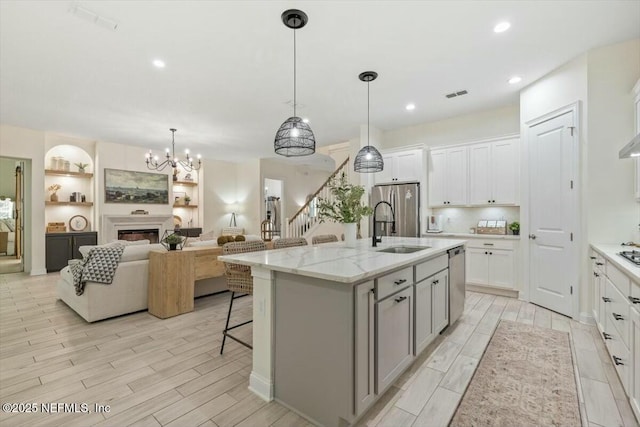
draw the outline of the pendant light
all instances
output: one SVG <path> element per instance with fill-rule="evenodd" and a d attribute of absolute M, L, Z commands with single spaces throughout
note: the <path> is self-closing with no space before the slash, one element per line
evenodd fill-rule
<path fill-rule="evenodd" d="M 358 76 L 360 80 L 367 83 L 367 145 L 359 150 L 354 161 L 354 168 L 355 172 L 366 173 L 371 173 L 383 171 L 384 166 L 384 161 L 379 151 L 374 147 L 369 144 L 370 126 L 370 114 L 369 83 L 377 78 L 378 74 L 373 71 L 365 71 Z"/>
<path fill-rule="evenodd" d="M 315 151 L 315 137 L 309 125 L 296 115 L 296 30 L 304 27 L 308 21 L 308 17 L 304 12 L 294 9 L 290 9 L 282 13 L 281 17 L 285 26 L 294 30 L 294 93 L 293 102 L 294 112 L 293 116 L 289 118 L 281 125 L 277 131 L 274 142 L 274 148 L 276 153 L 287 157 L 312 155 Z"/>

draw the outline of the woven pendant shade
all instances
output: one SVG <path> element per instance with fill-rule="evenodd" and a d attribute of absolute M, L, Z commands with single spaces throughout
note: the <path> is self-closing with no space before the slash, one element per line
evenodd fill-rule
<path fill-rule="evenodd" d="M 358 76 L 360 80 L 367 83 L 367 146 L 360 149 L 355 158 L 354 163 L 354 171 L 361 173 L 373 173 L 383 171 L 384 167 L 384 161 L 379 151 L 374 147 L 369 144 L 370 126 L 370 110 L 369 83 L 377 78 L 378 74 L 373 71 L 365 71 Z"/>
<path fill-rule="evenodd" d="M 381 153 L 373 146 L 367 146 L 360 149 L 355 158 L 354 163 L 354 171 L 362 173 L 373 173 L 383 171 L 384 163 Z"/>
<path fill-rule="evenodd" d="M 276 153 L 287 157 L 304 156 L 314 154 L 316 144 L 314 135 L 308 124 L 303 122 L 302 118 L 296 117 L 290 117 L 281 125 L 277 131 L 274 142 L 274 149 Z"/>

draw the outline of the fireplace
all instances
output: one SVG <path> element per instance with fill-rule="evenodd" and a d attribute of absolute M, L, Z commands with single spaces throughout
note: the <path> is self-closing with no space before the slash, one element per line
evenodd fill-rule
<path fill-rule="evenodd" d="M 101 223 L 101 243 L 106 243 L 111 242 L 117 239 L 122 240 L 127 240 L 148 239 L 154 242 L 158 242 L 160 238 L 166 230 L 174 230 L 174 219 L 172 215 L 158 215 L 150 214 L 148 215 L 103 215 Z M 133 236 L 136 234 L 144 234 L 150 230 L 156 233 L 155 241 L 147 236 Z M 126 232 L 134 232 L 129 234 Z"/>
<path fill-rule="evenodd" d="M 118 230 L 118 240 L 136 241 L 139 240 L 148 240 L 152 243 L 159 243 L 159 229 L 144 229 L 122 230 Z"/>

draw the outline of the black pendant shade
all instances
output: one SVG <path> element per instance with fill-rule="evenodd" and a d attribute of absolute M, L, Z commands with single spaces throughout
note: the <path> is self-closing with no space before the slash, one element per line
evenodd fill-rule
<path fill-rule="evenodd" d="M 354 161 L 354 171 L 362 173 L 373 173 L 382 171 L 384 167 L 384 162 L 382 156 L 378 150 L 373 146 L 368 145 L 359 150 Z"/>
<path fill-rule="evenodd" d="M 276 153 L 287 157 L 312 155 L 315 151 L 315 139 L 312 131 L 308 124 L 303 122 L 302 118 L 296 117 L 290 117 L 281 125 L 277 131 L 274 143 L 274 148 Z"/>
<path fill-rule="evenodd" d="M 377 78 L 378 74 L 373 71 L 365 71 L 358 76 L 360 80 L 367 83 L 367 145 L 359 150 L 354 161 L 354 171 L 361 173 L 373 173 L 382 171 L 384 167 L 384 162 L 382 156 L 378 150 L 369 144 L 370 125 L 369 114 L 369 109 L 370 105 L 369 98 L 369 83 Z"/>
<path fill-rule="evenodd" d="M 294 93 L 293 102 L 294 112 L 293 117 L 288 118 L 278 129 L 274 140 L 274 149 L 276 153 L 287 157 L 304 156 L 310 155 L 315 153 L 315 137 L 309 125 L 296 115 L 296 39 L 295 34 L 296 30 L 304 27 L 308 21 L 307 15 L 302 11 L 295 9 L 290 9 L 282 13 L 281 18 L 285 26 L 294 30 Z"/>

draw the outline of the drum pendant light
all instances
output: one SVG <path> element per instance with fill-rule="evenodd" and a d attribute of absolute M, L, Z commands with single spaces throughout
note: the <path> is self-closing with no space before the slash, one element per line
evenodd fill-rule
<path fill-rule="evenodd" d="M 370 108 L 369 83 L 377 78 L 378 74 L 373 71 L 365 71 L 358 76 L 360 80 L 367 83 L 367 145 L 358 151 L 354 163 L 354 171 L 361 173 L 371 173 L 383 171 L 384 166 L 384 161 L 379 151 L 374 147 L 369 144 L 370 126 Z"/>
<path fill-rule="evenodd" d="M 289 118 L 281 125 L 277 131 L 274 142 L 274 149 L 276 153 L 288 157 L 312 155 L 315 151 L 315 137 L 309 125 L 300 118 L 296 116 L 296 30 L 304 27 L 308 21 L 308 17 L 304 12 L 294 9 L 290 9 L 282 13 L 281 17 L 285 26 L 294 30 L 294 83 L 293 87 L 294 91 L 293 104 L 294 112 L 293 116 Z"/>

